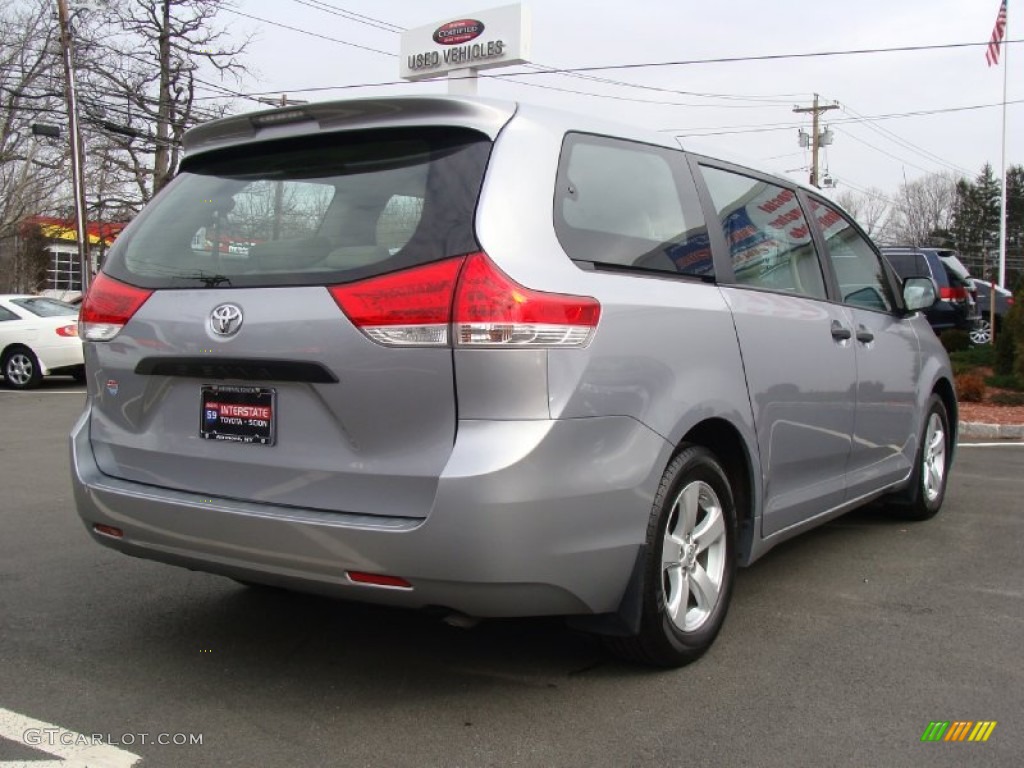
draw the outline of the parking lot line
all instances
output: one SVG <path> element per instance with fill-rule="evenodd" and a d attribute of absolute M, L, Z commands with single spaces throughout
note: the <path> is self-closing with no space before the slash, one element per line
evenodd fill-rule
<path fill-rule="evenodd" d="M 1019 441 L 1007 440 L 1009 441 L 979 443 L 971 442 L 965 442 L 958 443 L 958 448 L 977 447 L 983 448 L 988 447 L 1019 447 L 1024 446 L 1024 441 Z"/>
<path fill-rule="evenodd" d="M 129 768 L 142 759 L 137 755 L 102 742 L 99 736 L 81 734 L 44 721 L 33 719 L 0 707 L 0 737 L 36 749 L 59 759 L 58 761 L 0 761 L 0 768 L 14 768 L 18 766 L 60 766 L 71 760 L 74 765 L 91 766 L 98 768 Z"/>
<path fill-rule="evenodd" d="M 84 389 L 72 390 L 44 390 L 37 389 L 35 390 L 0 390 L 0 395 L 27 395 L 50 394 L 72 394 L 85 395 L 86 393 Z"/>

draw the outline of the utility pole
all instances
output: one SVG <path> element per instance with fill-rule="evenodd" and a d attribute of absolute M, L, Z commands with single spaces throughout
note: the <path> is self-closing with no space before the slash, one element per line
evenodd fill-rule
<path fill-rule="evenodd" d="M 839 108 L 838 104 L 819 106 L 819 96 L 816 92 L 813 96 L 813 107 L 794 107 L 793 112 L 798 113 L 812 113 L 812 132 L 811 139 L 812 161 L 810 176 L 810 185 L 820 189 L 819 178 L 819 167 L 818 156 L 822 137 L 819 131 L 819 115 L 823 112 Z"/>
<path fill-rule="evenodd" d="M 82 144 L 78 118 L 77 98 L 75 84 L 73 54 L 67 0 L 57 0 L 60 36 L 65 74 L 66 100 L 68 114 L 71 154 L 72 179 L 75 203 L 78 254 L 81 273 L 81 286 L 83 294 L 88 291 L 91 280 L 91 263 L 88 244 Z"/>

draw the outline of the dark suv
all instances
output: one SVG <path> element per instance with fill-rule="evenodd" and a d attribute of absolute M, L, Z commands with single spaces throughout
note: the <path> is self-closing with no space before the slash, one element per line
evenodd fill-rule
<path fill-rule="evenodd" d="M 964 330 L 970 333 L 976 330 L 980 319 L 975 284 L 967 269 L 960 261 L 956 251 L 940 248 L 899 246 L 881 248 L 882 253 L 902 281 L 912 277 L 929 277 L 934 281 L 938 290 L 939 300 L 930 308 L 923 311 L 936 334 L 952 329 Z"/>

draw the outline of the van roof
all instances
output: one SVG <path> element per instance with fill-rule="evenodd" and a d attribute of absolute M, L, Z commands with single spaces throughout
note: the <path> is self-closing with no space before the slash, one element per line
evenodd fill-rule
<path fill-rule="evenodd" d="M 823 193 L 801 181 L 760 166 L 756 162 L 704 144 L 683 144 L 672 134 L 582 113 L 578 113 L 524 102 L 461 96 L 429 95 L 360 98 L 281 107 L 240 114 L 202 124 L 185 133 L 183 142 L 186 156 L 226 147 L 333 130 L 371 128 L 379 126 L 406 127 L 445 124 L 475 129 L 494 139 L 512 117 L 517 116 L 566 131 L 581 131 L 689 151 L 744 167 L 784 180 L 789 184 L 819 194 Z"/>

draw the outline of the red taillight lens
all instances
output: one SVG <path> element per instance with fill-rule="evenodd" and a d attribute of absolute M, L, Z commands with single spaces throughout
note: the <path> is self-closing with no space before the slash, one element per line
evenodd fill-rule
<path fill-rule="evenodd" d="M 100 273 L 96 276 L 82 305 L 79 322 L 79 334 L 84 340 L 97 341 L 107 341 L 113 339 L 128 321 L 149 298 L 154 291 L 127 285 Z"/>
<path fill-rule="evenodd" d="M 378 343 L 397 346 L 445 346 L 449 344 L 449 325 L 454 324 L 454 343 L 461 346 L 513 346 L 580 347 L 589 343 L 600 316 L 600 303 L 593 298 L 541 292 L 523 287 L 506 275 L 482 252 L 471 254 L 351 284 L 330 287 L 329 291 L 339 306 L 356 326 Z"/>
<path fill-rule="evenodd" d="M 458 257 L 350 284 L 329 287 L 329 291 L 339 306 L 352 322 L 372 339 L 386 345 L 442 346 L 447 344 L 452 300 L 458 274 L 464 258 Z"/>
<path fill-rule="evenodd" d="M 600 304 L 593 298 L 541 292 L 523 287 L 504 274 L 483 252 L 469 255 L 460 277 L 454 304 L 455 339 L 457 344 L 471 346 L 489 345 L 566 346 L 586 346 L 600 317 Z"/>
<path fill-rule="evenodd" d="M 63 326 L 55 329 L 57 335 L 63 337 L 78 337 L 78 327 L 75 323 L 70 325 Z"/>
<path fill-rule="evenodd" d="M 381 574 L 376 574 L 361 572 L 348 571 L 347 576 L 352 582 L 381 587 L 385 587 L 403 589 L 412 589 L 412 584 L 400 577 Z"/>
<path fill-rule="evenodd" d="M 948 286 L 940 288 L 940 298 L 944 300 L 962 301 L 966 301 L 968 297 L 967 290 L 962 287 L 954 287 Z"/>
<path fill-rule="evenodd" d="M 115 538 L 123 538 L 123 533 L 122 529 L 104 524 L 94 524 L 94 531 L 100 534 Z"/>

